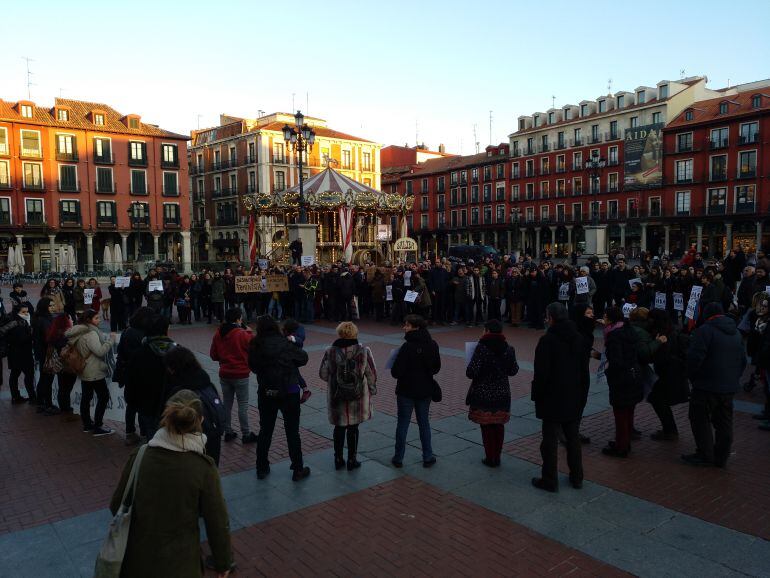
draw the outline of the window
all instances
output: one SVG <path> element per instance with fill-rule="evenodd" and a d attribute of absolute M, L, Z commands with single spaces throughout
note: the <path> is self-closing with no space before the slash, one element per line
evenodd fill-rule
<path fill-rule="evenodd" d="M 646 92 L 643 90 L 637 92 L 637 104 L 642 104 L 646 102 Z"/>
<path fill-rule="evenodd" d="M 519 192 L 519 185 L 513 185 L 511 189 L 511 201 L 518 201 L 520 193 Z"/>
<path fill-rule="evenodd" d="M 406 194 L 408 195 L 413 193 L 413 185 L 412 181 L 406 181 Z"/>
<path fill-rule="evenodd" d="M 618 108 L 623 108 L 624 106 L 624 95 L 618 95 L 616 98 L 617 109 Z"/>
<path fill-rule="evenodd" d="M 555 121 L 555 113 L 553 112 L 549 112 L 548 115 L 548 122 L 549 124 L 553 124 Z"/>
<path fill-rule="evenodd" d="M 500 163 L 496 165 L 496 178 L 499 179 L 503 179 L 505 176 L 505 165 L 502 163 Z"/>
<path fill-rule="evenodd" d="M 275 176 L 275 188 L 274 186 L 275 191 L 283 191 L 285 188 L 285 175 L 284 171 L 276 171 Z"/>
<path fill-rule="evenodd" d="M 214 176 L 214 191 L 216 194 L 220 194 L 222 190 L 221 183 L 221 178 L 220 176 L 216 176 L 215 178 Z"/>
<path fill-rule="evenodd" d="M 104 115 L 99 113 L 95 113 L 94 116 L 94 124 L 98 126 L 103 126 L 105 122 Z"/>
<path fill-rule="evenodd" d="M 65 134 L 56 134 L 56 155 L 58 160 L 77 160 L 77 150 L 75 137 L 73 135 Z"/>
<path fill-rule="evenodd" d="M 539 125 L 539 118 L 541 118 L 537 115 L 536 114 L 533 118 L 533 125 L 534 127 L 538 127 Z"/>
<path fill-rule="evenodd" d="M 758 137 L 759 131 L 758 122 L 751 122 L 749 123 L 745 123 L 740 125 L 740 133 L 739 144 L 743 144 L 754 143 L 758 141 Z"/>
<path fill-rule="evenodd" d="M 76 224 L 80 223 L 80 205 L 79 201 L 71 200 L 62 200 L 60 203 L 60 220 L 62 224 Z"/>
<path fill-rule="evenodd" d="M 251 170 L 248 174 L 248 182 L 249 180 L 248 189 L 248 193 L 252 193 L 256 192 L 256 172 Z"/>
<path fill-rule="evenodd" d="M 541 221 L 546 222 L 549 220 L 549 207 L 548 205 L 544 205 L 540 207 L 541 216 L 540 214 Z"/>
<path fill-rule="evenodd" d="M 566 120 L 570 120 L 571 118 L 571 112 L 570 108 L 565 108 L 563 111 L 563 119 Z"/>
<path fill-rule="evenodd" d="M 11 211 L 10 198 L 6 197 L 2 197 L 0 200 L 0 224 L 7 225 L 11 225 Z"/>
<path fill-rule="evenodd" d="M 504 201 L 505 199 L 505 186 L 503 183 L 499 183 L 496 185 L 496 189 L 495 200 L 498 201 Z"/>
<path fill-rule="evenodd" d="M 534 222 L 534 207 L 527 207 L 526 210 L 526 221 L 529 222 Z"/>
<path fill-rule="evenodd" d="M 27 157 L 41 157 L 42 153 L 40 135 L 40 131 L 28 130 L 21 130 L 21 155 Z"/>
<path fill-rule="evenodd" d="M 444 211 L 445 209 L 445 195 L 443 194 L 439 194 L 441 195 L 437 195 L 437 210 L 440 211 Z"/>
<path fill-rule="evenodd" d="M 371 165 L 371 153 L 367 152 L 363 152 L 362 154 L 362 158 L 363 170 L 366 171 L 370 171 L 372 170 Z"/>
<path fill-rule="evenodd" d="M 607 219 L 618 219 L 618 200 L 609 200 L 607 204 Z"/>
<path fill-rule="evenodd" d="M 344 150 L 346 151 L 342 151 L 342 168 L 345 169 L 349 169 L 352 167 L 351 158 L 351 151 L 349 150 Z"/>
<path fill-rule="evenodd" d="M 693 137 L 693 133 L 689 132 L 687 133 L 683 133 L 677 134 L 677 152 L 688 152 L 692 150 Z"/>
<path fill-rule="evenodd" d="M 253 142 L 249 142 L 248 145 L 248 157 L 247 162 L 252 163 L 256 161 L 255 147 L 255 143 Z"/>
<path fill-rule="evenodd" d="M 693 174 L 693 162 L 691 158 L 686 160 L 676 161 L 676 169 L 675 167 L 676 181 L 677 183 L 681 183 L 692 182 Z"/>
<path fill-rule="evenodd" d="M 132 224 L 136 225 L 139 224 L 149 225 L 149 203 L 137 203 L 139 202 L 130 204 L 131 212 L 131 216 Z"/>
<path fill-rule="evenodd" d="M 638 126 L 638 122 L 639 120 L 637 116 L 634 116 L 630 118 L 630 128 L 637 128 Z"/>
<path fill-rule="evenodd" d="M 541 152 L 545 152 L 549 150 L 549 144 L 548 135 L 542 135 L 541 140 Z"/>
<path fill-rule="evenodd" d="M 727 102 L 723 102 L 719 104 L 719 113 L 720 115 L 729 113 L 728 112 L 728 104 Z"/>
<path fill-rule="evenodd" d="M 754 178 L 756 175 L 756 171 L 757 155 L 756 151 L 746 151 L 739 153 L 739 169 L 738 178 Z"/>
<path fill-rule="evenodd" d="M 42 171 L 42 165 L 39 163 L 31 163 L 25 162 L 23 165 L 23 185 L 25 189 L 32 190 L 42 190 L 44 187 Z"/>
<path fill-rule="evenodd" d="M 719 155 L 710 157 L 710 181 L 722 181 L 727 179 L 727 155 Z"/>
<path fill-rule="evenodd" d="M 471 209 L 471 225 L 478 225 L 479 223 L 479 211 L 478 207 L 474 207 L 472 208 Z"/>
<path fill-rule="evenodd" d="M 479 188 L 476 184 L 471 187 L 471 203 L 478 203 L 479 201 Z"/>
<path fill-rule="evenodd" d="M 533 200 L 534 198 L 534 183 L 527 183 L 526 186 L 526 199 L 529 200 Z"/>
<path fill-rule="evenodd" d="M 630 218 L 635 218 L 639 216 L 639 203 L 638 199 L 627 199 L 627 216 Z"/>
<path fill-rule="evenodd" d="M 556 215 L 557 221 L 563 223 L 565 220 L 565 205 L 561 204 L 557 205 L 556 206 Z"/>
<path fill-rule="evenodd" d="M 96 186 L 96 192 L 101 193 L 114 193 L 115 191 L 113 187 L 113 173 L 112 168 L 106 167 L 97 167 L 96 170 L 97 181 Z"/>
<path fill-rule="evenodd" d="M 713 148 L 722 148 L 728 146 L 729 128 L 724 126 L 723 128 L 713 129 L 711 130 L 710 147 Z"/>
<path fill-rule="evenodd" d="M 582 219 L 582 203 L 574 203 L 572 206 L 572 210 L 573 220 L 579 223 Z"/>
<path fill-rule="evenodd" d="M 9 165 L 9 161 L 0 161 L 0 188 L 6 189 L 11 187 Z"/>
<path fill-rule="evenodd" d="M 693 111 L 690 109 L 689 109 L 685 111 L 684 116 L 684 120 L 687 121 L 692 121 L 693 119 Z"/>
<path fill-rule="evenodd" d="M 230 174 L 229 177 L 229 190 L 231 194 L 237 194 L 237 175 L 235 174 Z M 171 192 L 172 188 L 168 191 Z M 178 195 L 178 191 L 177 189 L 177 193 Z M 172 173 L 175 174 L 176 176 L 176 173 Z"/>
<path fill-rule="evenodd" d="M 566 171 L 565 155 L 561 154 L 563 155 L 558 155 L 556 158 L 556 173 L 562 173 Z"/>
<path fill-rule="evenodd" d="M 582 179 L 580 178 L 576 178 L 574 179 L 573 180 L 573 195 L 578 195 L 582 194 L 583 190 L 582 189 Z"/>
<path fill-rule="evenodd" d="M 488 184 L 484 184 L 483 189 L 483 201 L 486 202 L 490 202 L 491 200 L 491 184 L 486 183 Z"/>
<path fill-rule="evenodd" d="M 743 213 L 754 212 L 755 196 L 755 185 L 749 185 L 747 186 L 739 186 L 735 187 L 735 200 L 736 204 L 735 211 L 738 213 Z"/>
<path fill-rule="evenodd" d="M 598 113 L 602 113 L 606 112 L 606 100 L 599 100 L 598 103 Z"/>
<path fill-rule="evenodd" d="M 618 131 L 618 124 L 616 120 L 614 120 L 610 122 L 610 139 L 615 139 L 619 138 Z"/>
<path fill-rule="evenodd" d="M 142 165 L 146 166 L 146 145 L 144 142 L 136 141 L 131 141 L 129 144 L 129 164 L 136 165 Z M 200 163 L 202 166 L 202 158 Z"/>
<path fill-rule="evenodd" d="M 32 106 L 28 105 L 21 105 L 21 116 L 25 118 L 32 118 L 33 116 L 33 111 Z"/>
<path fill-rule="evenodd" d="M 59 191 L 74 192 L 80 191 L 77 179 L 77 165 L 59 165 Z"/>
<path fill-rule="evenodd" d="M 689 215 L 690 211 L 690 203 L 691 195 L 690 191 L 677 191 L 676 194 L 676 215 Z"/>
<path fill-rule="evenodd" d="M 653 112 L 652 115 L 652 124 L 657 124 L 661 123 L 661 120 L 662 116 L 661 112 Z"/>
<path fill-rule="evenodd" d="M 666 84 L 662 85 L 660 85 L 658 90 L 659 92 L 659 98 L 660 100 L 668 98 L 669 92 L 669 86 Z"/>
<path fill-rule="evenodd" d="M 116 222 L 115 203 L 111 201 L 99 201 L 96 203 L 97 223 L 106 224 L 115 224 Z"/>
<path fill-rule="evenodd" d="M 618 155 L 618 146 L 612 146 L 608 148 L 608 162 L 610 166 L 614 166 L 619 164 Z"/>
<path fill-rule="evenodd" d="M 549 198 L 549 181 L 541 181 L 540 186 L 540 197 L 541 199 L 545 199 Z"/>
<path fill-rule="evenodd" d="M 232 145 L 229 149 L 229 156 L 230 166 L 233 167 L 237 164 L 237 158 L 236 147 Z"/>
<path fill-rule="evenodd" d="M 761 106 L 761 95 L 755 95 L 753 96 L 752 97 L 751 104 L 752 108 L 760 108 Z"/>
<path fill-rule="evenodd" d="M 519 119 L 519 130 L 522 130 L 526 128 L 525 119 Z"/>
<path fill-rule="evenodd" d="M 461 204 L 467 204 L 467 187 L 461 187 L 460 190 L 460 200 Z"/>
<path fill-rule="evenodd" d="M 519 148 L 519 143 L 518 141 L 514 141 L 513 144 L 513 150 L 512 154 L 515 158 L 515 156 L 519 156 L 520 153 Z"/>
<path fill-rule="evenodd" d="M 178 154 L 177 145 L 171 144 L 161 144 L 161 166 L 172 167 L 178 167 Z"/>
<path fill-rule="evenodd" d="M 564 197 L 566 193 L 565 192 L 566 190 L 565 185 L 565 181 L 564 179 L 560 179 L 556 181 L 556 192 L 555 190 L 556 197 Z"/>
<path fill-rule="evenodd" d="M 519 162 L 516 162 L 512 164 L 511 179 L 516 179 L 520 178 Z"/>
<path fill-rule="evenodd" d="M 582 135 L 581 128 L 577 128 L 575 129 L 574 130 L 574 139 L 573 144 L 576 146 L 580 146 L 582 143 Z"/>
<path fill-rule="evenodd" d="M 600 141 L 599 132 L 599 124 L 595 124 L 591 126 L 591 139 L 592 143 L 596 143 Z"/>
<path fill-rule="evenodd" d="M 461 219 L 461 226 L 466 228 L 467 224 L 467 212 L 464 208 L 460 213 Z"/>
<path fill-rule="evenodd" d="M 179 204 L 173 203 L 164 203 L 163 207 L 164 213 L 164 225 L 180 225 L 180 208 Z"/>
<path fill-rule="evenodd" d="M 112 162 L 111 149 L 111 143 L 110 139 L 104 138 L 94 138 L 94 162 L 110 163 Z"/>
<path fill-rule="evenodd" d="M 550 172 L 550 164 L 548 156 L 541 159 L 540 175 L 548 175 Z"/>
<path fill-rule="evenodd" d="M 140 127 L 140 123 L 138 118 L 132 117 L 130 118 L 129 119 L 129 128 L 134 129 L 139 129 Z"/>
<path fill-rule="evenodd" d="M 565 148 L 565 135 L 564 131 L 559 131 L 557 135 L 557 149 L 561 149 Z"/>
<path fill-rule="evenodd" d="M 534 138 L 532 137 L 531 137 L 527 139 L 527 154 L 534 154 L 535 152 Z"/>
<path fill-rule="evenodd" d="M 708 189 L 707 197 L 708 207 L 708 214 L 725 214 L 726 210 L 726 202 L 727 188 L 715 188 L 713 189 Z"/>
<path fill-rule="evenodd" d="M 534 176 L 534 161 L 532 160 L 527 160 L 526 163 L 526 176 L 529 177 Z"/>
<path fill-rule="evenodd" d="M 428 215 L 426 214 L 422 214 L 420 219 L 420 225 L 421 229 L 428 229 Z"/>
<path fill-rule="evenodd" d="M 586 104 L 584 104 L 580 106 L 580 116 L 583 117 L 588 116 L 589 112 L 589 106 Z"/>
<path fill-rule="evenodd" d="M 9 150 L 8 148 L 7 129 L 4 127 L 0 127 L 0 155 L 7 155 Z"/>
<path fill-rule="evenodd" d="M 496 222 L 499 223 L 504 223 L 505 221 L 505 205 L 497 205 L 496 208 Z"/>
<path fill-rule="evenodd" d="M 618 173 L 610 173 L 608 176 L 608 192 L 618 192 Z"/>
<path fill-rule="evenodd" d="M 163 172 L 163 195 L 170 196 L 179 196 L 178 179 L 178 174 L 175 172 Z M 231 192 L 233 192 L 234 187 L 231 186 Z"/>
<path fill-rule="evenodd" d="M 649 213 L 651 217 L 659 217 L 661 214 L 661 197 L 651 197 L 649 200 Z"/>
<path fill-rule="evenodd" d="M 69 111 L 65 109 L 57 109 L 57 120 L 61 122 L 68 122 L 69 120 Z"/>
<path fill-rule="evenodd" d="M 422 197 L 421 195 L 421 210 L 424 211 L 428 211 L 429 209 L 429 201 L 427 196 L 423 195 Z"/>
<path fill-rule="evenodd" d="M 457 211 L 451 211 L 451 219 L 450 223 L 452 228 L 456 228 L 458 225 L 458 218 Z"/>
<path fill-rule="evenodd" d="M 29 225 L 40 225 L 44 223 L 44 214 L 43 199 L 26 199 L 25 205 L 26 213 L 26 223 Z"/>
<path fill-rule="evenodd" d="M 577 171 L 582 170 L 583 170 L 582 152 L 577 152 L 573 154 L 573 165 L 572 169 Z"/>
<path fill-rule="evenodd" d="M 483 215 L 483 220 L 484 224 L 491 224 L 492 220 L 492 208 L 489 206 L 485 207 L 484 206 Z"/>
<path fill-rule="evenodd" d="M 197 186 L 196 190 L 198 194 L 198 196 L 196 200 L 204 200 L 203 195 L 205 191 L 204 179 L 198 179 L 197 182 Z"/>
<path fill-rule="evenodd" d="M 450 176 L 450 181 L 451 185 L 456 185 L 458 181 L 457 174 L 457 172 L 452 172 Z"/>

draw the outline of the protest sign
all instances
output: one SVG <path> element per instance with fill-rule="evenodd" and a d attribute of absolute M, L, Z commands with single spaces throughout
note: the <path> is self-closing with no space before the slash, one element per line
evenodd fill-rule
<path fill-rule="evenodd" d="M 686 319 L 694 320 L 698 301 L 694 299 L 690 299 L 688 303 L 685 315 Z"/>
<path fill-rule="evenodd" d="M 235 293 L 251 293 L 260 291 L 260 277 L 254 276 L 235 276 Z"/>
<path fill-rule="evenodd" d="M 635 304 L 631 303 L 625 303 L 622 308 L 623 314 L 625 318 L 629 318 L 630 316 L 631 311 L 632 311 L 638 307 Z"/>
<path fill-rule="evenodd" d="M 700 299 L 702 291 L 702 286 L 698 286 L 696 285 L 692 287 L 690 298 L 691 301 L 694 300 L 697 302 Z"/>
<path fill-rule="evenodd" d="M 115 283 L 115 287 L 118 288 L 127 288 L 130 286 L 130 282 L 131 278 L 128 276 L 119 276 L 121 277 L 116 277 Z"/>
<path fill-rule="evenodd" d="M 569 283 L 563 283 L 559 285 L 558 298 L 559 301 L 569 301 Z"/>
<path fill-rule="evenodd" d="M 311 266 L 316 263 L 313 255 L 304 255 L 302 256 L 301 257 L 301 266 L 303 267 L 307 267 Z"/>
<path fill-rule="evenodd" d="M 770 285 L 767 285 L 765 289 L 765 292 L 770 294 Z"/>
<path fill-rule="evenodd" d="M 393 299 L 392 289 L 392 285 L 386 285 L 385 290 L 386 288 L 386 301 L 392 301 Z"/>
<path fill-rule="evenodd" d="M 415 302 L 419 295 L 419 293 L 415 291 L 408 290 L 405 295 L 404 300 L 406 302 L 415 303 Z"/>
<path fill-rule="evenodd" d="M 673 293 L 674 310 L 679 311 L 684 311 L 684 307 L 683 294 L 681 293 Z"/>
<path fill-rule="evenodd" d="M 269 262 L 268 259 L 259 259 L 258 261 L 258 265 L 259 269 L 263 270 L 267 270 L 269 266 Z"/>
<path fill-rule="evenodd" d="M 656 292 L 655 295 L 654 309 L 660 309 L 665 310 L 667 305 L 667 297 L 666 293 L 660 292 Z"/>
<path fill-rule="evenodd" d="M 412 271 L 409 270 L 404 272 L 404 286 L 406 287 L 410 287 L 411 285 L 411 279 Z"/>
<path fill-rule="evenodd" d="M 588 277 L 579 277 L 575 279 L 576 291 L 577 294 L 584 294 L 589 293 L 589 284 Z"/>
<path fill-rule="evenodd" d="M 641 285 L 643 285 L 641 278 L 634 278 L 630 280 L 629 279 L 629 284 L 630 288 L 634 288 L 632 287 L 637 283 L 639 283 Z"/>
<path fill-rule="evenodd" d="M 89 305 L 93 303 L 93 299 L 95 291 L 95 289 L 91 288 L 86 288 L 84 291 L 84 304 Z"/>
<path fill-rule="evenodd" d="M 267 292 L 281 292 L 289 290 L 288 283 L 288 276 L 281 274 L 269 274 L 266 276 L 267 284 Z"/>
<path fill-rule="evenodd" d="M 159 291 L 163 292 L 163 282 L 160 280 L 151 280 L 148 284 L 148 292 Z"/>

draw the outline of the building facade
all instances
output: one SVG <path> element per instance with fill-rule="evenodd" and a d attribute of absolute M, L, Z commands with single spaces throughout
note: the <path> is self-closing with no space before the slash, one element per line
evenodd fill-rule
<path fill-rule="evenodd" d="M 27 270 L 60 270 L 56 257 L 60 245 L 74 246 L 79 270 L 92 271 L 103 268 L 118 269 L 125 265 L 135 266 L 144 260 L 171 260 L 190 270 L 189 202 L 186 149 L 187 137 L 142 122 L 140 115 L 119 113 L 108 105 L 58 98 L 53 107 L 39 106 L 30 101 L 9 102 L 0 100 L 0 260 L 5 260 L 9 243 L 23 248 Z M 103 263 L 104 247 L 114 248 L 115 244 L 122 246 L 123 264 Z"/>
<path fill-rule="evenodd" d="M 248 215 L 243 206 L 243 196 L 247 194 L 275 194 L 299 183 L 299 170 L 296 153 L 287 149 L 282 130 L 284 125 L 294 126 L 294 114 L 274 113 L 254 119 L 247 119 L 221 115 L 219 126 L 192 132 L 192 145 L 190 150 L 194 245 L 197 261 L 248 261 Z M 345 175 L 368 186 L 380 189 L 380 144 L 331 129 L 322 118 L 305 117 L 305 123 L 312 127 L 316 135 L 313 149 L 304 157 L 303 174 L 305 179 L 330 165 Z M 276 245 L 285 246 L 284 224 L 273 217 L 261 216 L 257 220 L 257 236 L 258 254 L 269 255 Z"/>

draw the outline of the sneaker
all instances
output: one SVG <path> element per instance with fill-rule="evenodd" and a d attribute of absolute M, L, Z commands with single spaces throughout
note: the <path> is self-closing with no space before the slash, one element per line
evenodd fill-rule
<path fill-rule="evenodd" d="M 229 442 L 237 438 L 237 434 L 233 432 L 232 432 L 225 433 L 224 438 L 224 442 Z"/>
<path fill-rule="evenodd" d="M 304 403 L 311 397 L 312 393 L 309 389 L 304 389 L 301 397 L 300 402 L 302 404 Z"/>
<path fill-rule="evenodd" d="M 531 483 L 533 487 L 553 493 L 558 493 L 558 487 L 547 484 L 542 478 L 532 478 Z"/>
<path fill-rule="evenodd" d="M 242 436 L 241 440 L 243 444 L 257 443 L 258 435 L 253 432 L 249 432 L 249 433 Z"/>
<path fill-rule="evenodd" d="M 423 467 L 426 468 L 430 468 L 434 465 L 435 465 L 437 461 L 435 456 L 430 459 L 425 461 L 423 461 Z"/>
<path fill-rule="evenodd" d="M 305 466 L 301 469 L 295 470 L 292 476 L 292 481 L 297 482 L 309 477 L 311 471 L 309 467 Z"/>
<path fill-rule="evenodd" d="M 98 427 L 93 429 L 93 437 L 101 437 L 114 434 L 115 433 L 113 429 L 104 426 Z"/>
<path fill-rule="evenodd" d="M 141 440 L 140 436 L 136 432 L 131 432 L 126 434 L 125 443 L 126 446 L 133 446 L 139 444 Z"/>

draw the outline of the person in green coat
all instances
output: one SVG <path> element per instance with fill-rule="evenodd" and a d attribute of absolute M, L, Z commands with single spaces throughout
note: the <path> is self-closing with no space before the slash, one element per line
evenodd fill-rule
<path fill-rule="evenodd" d="M 215 272 L 211 285 L 211 311 L 219 322 L 224 322 L 225 283 L 224 279 L 219 272 Z M 211 312 L 209 316 L 209 322 L 211 319 Z"/>
<path fill-rule="evenodd" d="M 170 398 L 163 413 L 161 427 L 148 444 L 139 468 L 133 505 L 133 512 L 126 550 L 121 570 L 121 578 L 163 577 L 168 578 L 191 578 L 203 576 L 201 541 L 198 519 L 203 518 L 212 555 L 213 564 L 219 578 L 226 578 L 232 565 L 229 518 L 221 487 L 219 474 L 213 460 L 205 454 L 205 437 L 202 433 L 202 405 L 197 395 L 189 390 L 182 390 Z M 138 450 L 131 455 L 110 503 L 112 514 L 117 513 Z"/>

